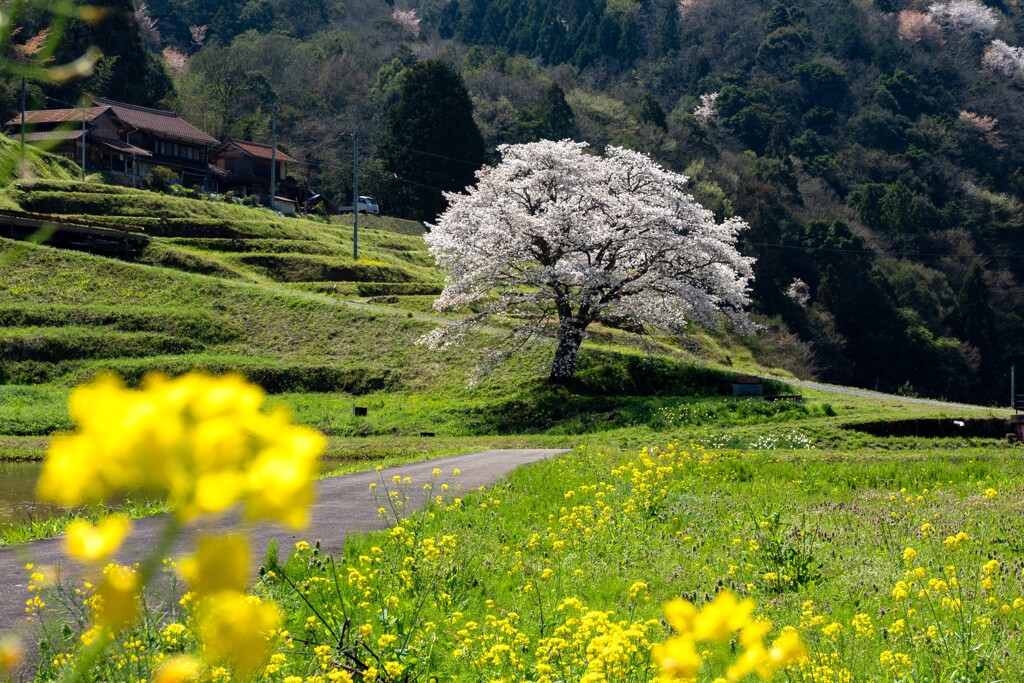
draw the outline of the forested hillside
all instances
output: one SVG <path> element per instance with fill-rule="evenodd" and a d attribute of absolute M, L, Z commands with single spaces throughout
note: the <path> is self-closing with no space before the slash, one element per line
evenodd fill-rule
<path fill-rule="evenodd" d="M 268 140 L 271 107 L 280 105 L 279 138 L 287 152 L 303 162 L 296 174 L 314 190 L 339 199 L 350 192 L 352 140 L 359 133 L 362 187 L 388 211 L 428 220 L 437 212 L 440 189 L 460 189 L 498 144 L 564 137 L 643 150 L 667 166 L 692 176 L 694 194 L 720 216 L 741 215 L 751 224 L 742 249 L 756 258 L 755 311 L 767 327 L 766 338 L 789 358 L 794 371 L 832 381 L 980 402 L 1006 400 L 1008 364 L 1020 357 L 1024 296 L 1024 182 L 1019 175 L 1024 164 L 1024 12 L 1014 3 L 993 1 L 811 0 L 418 0 L 136 0 L 89 1 L 113 6 L 117 30 L 79 25 L 68 33 L 68 53 L 92 39 L 106 48 L 97 76 L 56 93 L 65 100 L 83 91 L 172 108 L 215 136 Z M 17 108 L 13 82 L 3 103 L 8 116 Z M 28 17 L 22 40 L 43 28 Z"/>

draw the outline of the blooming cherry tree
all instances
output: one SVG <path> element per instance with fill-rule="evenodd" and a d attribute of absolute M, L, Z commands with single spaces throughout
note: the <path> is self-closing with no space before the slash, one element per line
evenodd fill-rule
<path fill-rule="evenodd" d="M 992 72 L 1010 78 L 1014 77 L 1024 72 L 1024 48 L 1011 46 L 1001 40 L 994 40 L 985 50 L 982 62 L 985 67 Z"/>
<path fill-rule="evenodd" d="M 929 6 L 928 11 L 945 27 L 955 33 L 964 35 L 975 34 L 984 39 L 991 37 L 998 25 L 998 18 L 995 11 L 978 0 L 950 0 L 946 2 L 935 3 Z"/>
<path fill-rule="evenodd" d="M 684 190 L 687 177 L 663 169 L 644 154 L 611 146 L 604 157 L 586 153 L 586 144 L 565 140 L 501 146 L 502 163 L 477 172 L 477 185 L 463 194 L 446 194 L 450 206 L 425 237 L 438 264 L 448 270 L 447 285 L 434 305 L 439 312 L 472 305 L 476 312 L 470 318 L 438 328 L 420 341 L 436 347 L 459 341 L 467 329 L 492 315 L 502 315 L 516 322 L 512 352 L 534 338 L 553 336 L 557 342 L 549 378 L 554 381 L 568 381 L 575 373 L 579 349 L 590 324 L 607 316 L 676 331 L 689 319 L 713 324 L 721 311 L 742 321 L 752 275 L 753 259 L 741 256 L 735 248 L 736 236 L 748 226 L 737 217 L 719 223 Z"/>

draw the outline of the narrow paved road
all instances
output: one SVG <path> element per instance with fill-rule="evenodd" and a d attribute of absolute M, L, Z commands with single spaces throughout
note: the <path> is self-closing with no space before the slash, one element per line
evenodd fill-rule
<path fill-rule="evenodd" d="M 413 482 L 407 487 L 411 503 L 422 506 L 422 486 L 434 479 L 432 472 L 436 467 L 443 472 L 437 481 L 463 485 L 463 490 L 492 484 L 517 467 L 563 454 L 566 450 L 521 449 L 517 450 L 495 450 L 401 465 L 382 470 L 357 473 L 317 481 L 316 501 L 312 508 L 309 528 L 301 532 L 275 525 L 253 525 L 249 530 L 254 555 L 251 573 L 254 579 L 270 540 L 279 540 L 282 555 L 289 553 L 298 540 L 320 541 L 323 551 L 332 553 L 341 550 L 348 532 L 385 528 L 386 522 L 378 516 L 378 494 L 370 490 L 370 483 L 385 481 L 390 484 L 393 476 L 409 477 Z M 0 574 L 8 587 L 0 592 L 0 633 L 19 633 L 28 644 L 34 643 L 32 625 L 25 623 L 25 602 L 28 598 L 26 563 L 58 567 L 64 580 L 79 575 L 83 568 L 65 559 L 62 550 L 62 538 L 58 537 L 0 549 Z M 135 520 L 132 534 L 127 538 L 117 559 L 123 563 L 139 561 L 153 551 L 166 520 L 164 515 Z M 196 534 L 224 528 L 234 528 L 238 520 L 227 517 L 216 522 L 190 527 L 177 544 L 171 554 L 178 555 L 189 552 Z M 452 475 L 455 468 L 461 471 L 457 477 Z"/>
<path fill-rule="evenodd" d="M 771 377 L 764 377 L 773 381 L 782 382 L 793 386 L 837 394 L 856 396 L 941 407 L 954 408 L 962 410 L 993 411 L 1003 409 L 994 407 L 949 402 L 933 399 L 909 397 L 885 393 L 864 389 L 826 384 L 809 381 Z"/>

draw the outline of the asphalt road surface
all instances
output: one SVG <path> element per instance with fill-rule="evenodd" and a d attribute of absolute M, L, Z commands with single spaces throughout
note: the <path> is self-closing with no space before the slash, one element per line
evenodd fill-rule
<path fill-rule="evenodd" d="M 320 541 L 322 550 L 329 553 L 340 551 L 349 532 L 382 529 L 387 525 L 376 512 L 381 503 L 369 484 L 384 480 L 390 484 L 393 476 L 410 477 L 413 483 L 408 488 L 411 504 L 422 500 L 421 494 L 422 485 L 431 481 L 434 468 L 443 470 L 438 480 L 462 484 L 463 490 L 492 484 L 517 467 L 563 454 L 565 450 L 519 449 L 515 450 L 493 450 L 396 466 L 382 470 L 349 474 L 319 481 L 309 527 L 301 532 L 277 525 L 253 525 L 248 528 L 253 554 L 251 574 L 254 579 L 270 540 L 278 539 L 282 555 L 288 555 L 297 541 Z M 35 643 L 34 626 L 25 621 L 25 603 L 28 598 L 26 563 L 57 567 L 63 580 L 80 576 L 84 568 L 64 558 L 61 536 L 0 549 L 0 576 L 6 577 L 7 588 L 0 592 L 0 633 L 17 633 L 30 648 Z M 135 520 L 132 533 L 125 541 L 117 558 L 122 563 L 138 562 L 152 553 L 167 520 L 164 515 Z M 237 517 L 226 516 L 215 522 L 190 526 L 170 553 L 174 557 L 190 551 L 197 533 L 237 528 Z M 460 469 L 460 476 L 451 477 L 454 469 Z"/>

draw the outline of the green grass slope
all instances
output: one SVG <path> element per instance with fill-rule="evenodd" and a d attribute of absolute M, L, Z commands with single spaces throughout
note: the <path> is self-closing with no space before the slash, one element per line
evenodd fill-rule
<path fill-rule="evenodd" d="M 50 154 L 31 146 L 27 146 L 22 156 L 18 142 L 0 134 L 0 186 L 5 186 L 25 176 L 43 180 L 70 181 L 81 177 L 81 168 L 76 164 L 62 157 Z M 6 209 L 17 208 L 5 201 L 0 203 L 0 208 Z"/>
<path fill-rule="evenodd" d="M 714 396 L 728 392 L 732 373 L 629 351 L 586 350 L 575 387 L 549 388 L 542 381 L 543 349 L 519 358 L 471 388 L 466 384 L 494 337 L 485 331 L 471 337 L 468 347 L 438 353 L 415 345 L 416 340 L 436 324 L 405 311 L 352 306 L 335 296 L 284 287 L 273 282 L 252 283 L 109 259 L 50 247 L 0 240 L 0 386 L 0 426 L 0 434 L 28 436 L 46 434 L 70 427 L 64 406 L 68 388 L 107 370 L 135 383 L 152 370 L 176 375 L 197 368 L 212 372 L 239 371 L 289 405 L 302 421 L 335 436 L 415 435 L 425 432 L 454 437 L 482 434 L 567 434 L 658 426 L 679 396 Z M 724 407 L 757 422 L 781 413 L 806 407 L 781 404 L 760 413 L 745 406 Z M 371 409 L 366 419 L 351 416 L 354 400 Z"/>
<path fill-rule="evenodd" d="M 379 282 L 377 291 L 387 292 L 391 283 L 402 294 L 413 284 L 416 293 L 440 291 L 441 279 L 423 245 L 421 225 L 396 219 L 379 219 L 360 230 L 360 260 L 352 259 L 352 229 L 343 224 L 279 216 L 269 210 L 238 205 L 232 202 L 197 199 L 114 186 L 49 179 L 19 183 L 5 193 L 10 207 L 28 211 L 143 228 L 149 240 L 136 261 L 168 268 L 254 282 L 306 283 L 310 286 L 340 286 L 344 292 L 359 293 L 355 283 Z"/>

